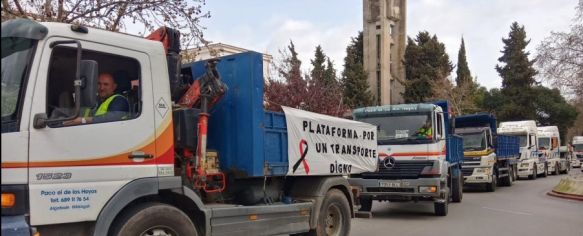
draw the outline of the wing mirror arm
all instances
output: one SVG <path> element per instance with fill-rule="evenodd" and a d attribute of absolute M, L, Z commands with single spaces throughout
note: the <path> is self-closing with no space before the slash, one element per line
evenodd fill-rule
<path fill-rule="evenodd" d="M 72 120 L 79 117 L 81 109 L 81 93 L 82 93 L 81 89 L 89 84 L 94 83 L 97 76 L 97 62 L 93 61 L 85 60 L 81 61 L 82 55 L 82 46 L 79 40 L 62 40 L 60 41 L 55 41 L 50 44 L 50 48 L 54 48 L 58 45 L 67 44 L 76 44 L 77 48 L 76 67 L 76 71 L 74 83 L 75 103 L 75 107 L 72 115 L 63 118 L 49 119 L 46 113 L 39 113 L 34 116 L 33 127 L 36 129 L 46 128 L 47 124 L 55 123 Z"/>

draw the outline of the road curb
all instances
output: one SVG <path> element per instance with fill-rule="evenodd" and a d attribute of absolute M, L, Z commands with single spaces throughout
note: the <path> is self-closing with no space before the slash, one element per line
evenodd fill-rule
<path fill-rule="evenodd" d="M 547 195 L 551 196 L 556 197 L 567 199 L 582 201 L 583 201 L 583 195 L 579 195 L 573 194 L 563 193 L 557 192 L 553 190 L 554 191 L 547 192 Z"/>

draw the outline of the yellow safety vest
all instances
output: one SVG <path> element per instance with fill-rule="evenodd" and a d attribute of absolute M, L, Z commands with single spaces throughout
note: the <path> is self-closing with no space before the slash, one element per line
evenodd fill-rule
<path fill-rule="evenodd" d="M 422 128 L 420 128 L 419 133 L 422 135 L 431 137 L 432 135 L 432 128 L 426 128 L 428 129 Z"/>
<path fill-rule="evenodd" d="M 103 115 L 106 113 L 107 113 L 109 106 L 111 103 L 117 96 L 122 96 L 118 94 L 115 94 L 109 97 L 102 103 L 100 105 L 97 109 L 94 115 L 94 116 L 98 116 Z M 91 115 L 90 113 L 92 109 L 90 108 L 85 108 L 85 110 L 83 116 L 84 117 L 88 117 Z M 127 118 L 124 115 L 123 119 Z"/>

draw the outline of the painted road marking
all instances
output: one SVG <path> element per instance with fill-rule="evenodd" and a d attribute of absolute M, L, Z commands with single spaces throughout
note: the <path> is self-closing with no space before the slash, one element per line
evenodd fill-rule
<path fill-rule="evenodd" d="M 483 207 L 481 208 L 486 209 L 496 211 L 508 213 L 520 215 L 533 215 L 530 213 L 516 211 L 512 211 L 501 209 L 485 207 Z"/>

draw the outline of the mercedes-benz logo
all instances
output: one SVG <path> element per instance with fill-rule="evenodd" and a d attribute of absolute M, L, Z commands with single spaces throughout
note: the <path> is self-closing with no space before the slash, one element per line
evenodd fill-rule
<path fill-rule="evenodd" d="M 388 168 L 389 169 L 393 168 L 395 165 L 396 160 L 392 157 L 388 157 L 384 159 L 383 162 L 384 167 Z"/>

